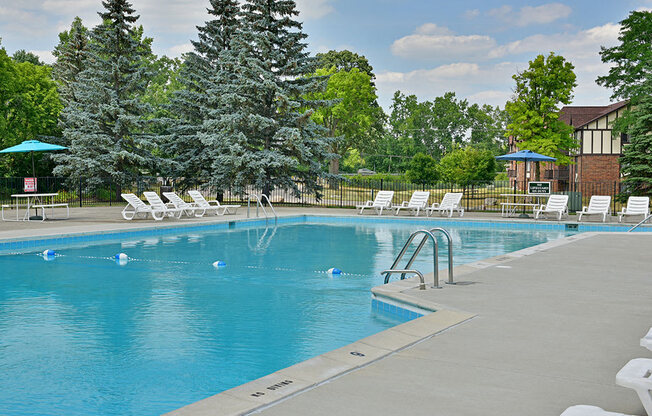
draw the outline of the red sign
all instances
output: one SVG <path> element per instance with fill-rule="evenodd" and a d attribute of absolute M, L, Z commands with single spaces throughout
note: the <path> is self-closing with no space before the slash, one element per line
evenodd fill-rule
<path fill-rule="evenodd" d="M 27 177 L 25 178 L 24 179 L 24 192 L 36 192 L 37 190 L 37 178 L 31 177 Z"/>

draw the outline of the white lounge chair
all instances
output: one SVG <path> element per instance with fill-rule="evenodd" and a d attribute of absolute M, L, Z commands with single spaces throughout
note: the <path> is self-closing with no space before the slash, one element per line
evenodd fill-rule
<path fill-rule="evenodd" d="M 606 411 L 601 408 L 595 406 L 579 405 L 575 405 L 577 406 L 572 406 L 566 409 L 560 416 L 629 416 L 624 414 L 611 412 Z"/>
<path fill-rule="evenodd" d="M 558 220 L 562 220 L 561 219 L 563 215 L 568 215 L 568 195 L 550 195 L 546 204 L 542 206 L 535 210 L 535 219 L 539 219 L 542 214 L 546 216 L 549 214 L 556 214 Z"/>
<path fill-rule="evenodd" d="M 179 209 L 172 206 L 171 207 L 164 203 L 156 192 L 150 192 L 143 192 L 143 194 L 154 211 L 162 213 L 163 217 L 167 216 L 180 218 L 185 210 L 183 209 Z"/>
<path fill-rule="evenodd" d="M 440 213 L 448 213 L 448 218 L 452 217 L 455 210 L 459 212 L 461 218 L 464 214 L 464 210 L 461 204 L 463 193 L 446 193 L 440 203 L 433 203 L 432 206 L 427 208 L 426 211 L 428 217 L 436 211 Z"/>
<path fill-rule="evenodd" d="M 166 197 L 175 208 L 183 210 L 181 211 L 188 216 L 202 217 L 205 214 L 206 210 L 198 207 L 193 203 L 189 203 L 185 201 L 174 192 L 163 192 L 162 194 Z"/>
<path fill-rule="evenodd" d="M 122 193 L 121 196 L 128 204 L 122 211 L 122 215 L 125 220 L 131 220 L 137 216 L 141 216 L 145 219 L 150 213 L 155 220 L 162 220 L 164 216 L 162 211 L 155 210 L 152 206 L 148 205 L 139 198 L 134 193 Z"/>
<path fill-rule="evenodd" d="M 409 201 L 403 201 L 401 205 L 395 205 L 391 208 L 396 210 L 395 215 L 398 215 L 401 209 L 408 209 L 417 216 L 422 209 L 424 212 L 427 206 L 430 195 L 430 191 L 414 191 Z"/>
<path fill-rule="evenodd" d="M 599 196 L 595 195 L 591 197 L 588 207 L 584 206 L 582 210 L 579 214 L 578 221 L 581 221 L 583 215 L 602 215 L 602 222 L 606 222 L 606 216 L 609 214 L 611 201 L 611 196 Z"/>
<path fill-rule="evenodd" d="M 357 205 L 356 208 L 360 210 L 359 214 L 363 214 L 364 208 L 372 208 L 379 214 L 377 215 L 382 215 L 383 210 L 388 210 L 392 208 L 392 202 L 394 191 L 378 191 L 374 200 L 375 201 L 368 201 L 363 205 Z"/>
<path fill-rule="evenodd" d="M 641 339 L 640 344 L 643 347 L 647 348 L 648 350 L 652 351 L 652 329 L 651 327 L 646 336 Z"/>
<path fill-rule="evenodd" d="M 648 358 L 637 358 L 629 361 L 616 375 L 616 384 L 625 387 L 633 389 L 637 394 L 644 408 L 649 416 L 652 416 L 652 359 Z"/>
<path fill-rule="evenodd" d="M 644 220 L 650 213 L 650 207 L 649 209 L 650 197 L 640 197 L 632 196 L 628 198 L 627 206 L 623 208 L 619 214 L 619 222 L 622 222 L 624 216 L 641 216 Z"/>
<path fill-rule="evenodd" d="M 203 195 L 198 190 L 192 190 L 188 192 L 189 196 L 193 199 L 197 207 L 204 209 L 207 211 L 214 210 L 216 215 L 235 214 L 237 213 L 237 209 L 241 207 L 241 205 L 222 205 L 219 201 L 215 200 L 206 200 Z"/>

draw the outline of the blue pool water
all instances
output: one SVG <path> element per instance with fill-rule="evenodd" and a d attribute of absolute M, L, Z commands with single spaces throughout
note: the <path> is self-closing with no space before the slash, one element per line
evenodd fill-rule
<path fill-rule="evenodd" d="M 158 415 L 347 344 L 400 323 L 398 316 L 371 311 L 370 288 L 383 282 L 379 272 L 389 266 L 411 232 L 422 227 L 407 223 L 339 223 L 333 218 L 332 224 L 300 223 L 267 228 L 242 227 L 218 231 L 142 237 L 129 240 L 73 246 L 50 247 L 62 254 L 49 262 L 34 253 L 0 255 L 0 414 L 17 415 L 57 414 L 74 415 Z M 451 227 L 457 265 L 509 252 L 565 236 L 564 231 L 509 230 Z M 123 267 L 108 258 L 121 251 L 135 259 Z M 337 279 L 323 272 L 334 266 L 346 273 Z M 430 272 L 427 250 L 418 268 Z M 211 264 L 217 260 L 224 260 L 228 267 L 216 270 Z M 446 267 L 445 256 L 440 267 Z"/>

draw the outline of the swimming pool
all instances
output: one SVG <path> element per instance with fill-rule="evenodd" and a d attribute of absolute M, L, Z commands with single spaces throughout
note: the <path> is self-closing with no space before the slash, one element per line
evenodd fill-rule
<path fill-rule="evenodd" d="M 236 223 L 220 225 L 219 230 L 174 230 L 125 234 L 129 239 L 86 242 L 59 240 L 54 248 L 60 255 L 50 262 L 33 252 L 0 255 L 0 414 L 24 415 L 51 414 L 153 415 L 163 413 L 352 342 L 402 322 L 403 317 L 372 311 L 369 289 L 383 282 L 379 272 L 389 265 L 411 232 L 422 227 L 423 222 L 326 218 L 302 218 L 269 227 Z M 456 265 L 520 249 L 569 235 L 562 229 L 502 229 L 463 225 L 447 226 L 453 236 Z M 110 258 L 121 251 L 133 258 L 123 267 Z M 333 266 L 345 271 L 341 277 L 334 277 L 324 272 Z M 417 268 L 431 270 L 427 250 Z M 212 264 L 221 259 L 228 265 L 217 270 Z M 447 265 L 442 255 L 442 269 Z"/>

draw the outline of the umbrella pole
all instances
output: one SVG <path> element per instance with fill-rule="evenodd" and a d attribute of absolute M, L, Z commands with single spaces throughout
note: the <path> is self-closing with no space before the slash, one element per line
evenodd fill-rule
<path fill-rule="evenodd" d="M 36 183 L 35 169 L 34 158 L 34 153 L 35 152 L 31 151 L 32 166 L 33 172 L 33 177 Z M 29 218 L 31 219 L 36 220 L 40 220 L 43 218 L 42 217 L 38 215 L 38 210 L 37 208 L 33 208 L 35 209 L 35 215 L 31 217 Z M 38 191 L 39 190 L 35 189 L 35 193 L 38 193 Z"/>

